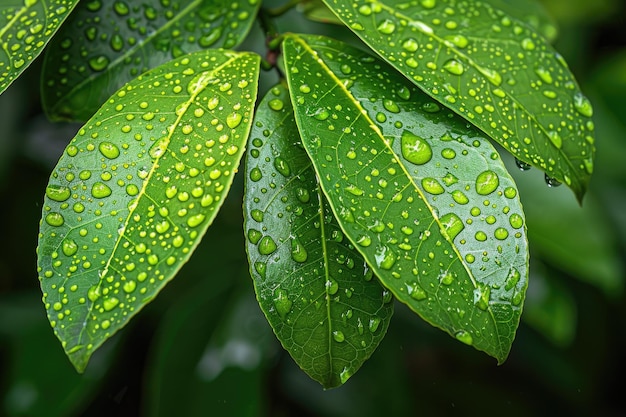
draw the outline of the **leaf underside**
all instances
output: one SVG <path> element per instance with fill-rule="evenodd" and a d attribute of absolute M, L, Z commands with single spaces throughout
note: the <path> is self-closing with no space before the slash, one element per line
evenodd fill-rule
<path fill-rule="evenodd" d="M 4 0 L 0 6 L 0 94 L 4 91 L 38 56 L 78 2 L 78 0 L 52 0 L 48 1 L 28 0 Z"/>
<path fill-rule="evenodd" d="M 221 206 L 238 166 L 250 128 L 258 81 L 259 57 L 255 54 L 208 50 L 197 52 L 170 62 L 141 76 L 118 91 L 78 133 L 68 146 L 51 175 L 44 202 L 38 246 L 38 270 L 45 304 L 50 322 L 74 366 L 80 371 L 84 369 L 93 351 L 118 330 L 162 289 L 188 259 Z"/>
<path fill-rule="evenodd" d="M 346 382 L 375 350 L 385 334 L 393 311 L 392 297 L 374 277 L 360 255 L 345 237 L 323 196 L 310 161 L 300 142 L 288 93 L 283 85 L 273 87 L 261 102 L 256 113 L 246 165 L 246 190 L 244 204 L 248 256 L 258 301 L 268 320 L 282 344 L 301 368 L 326 388 L 336 387 Z"/>
<path fill-rule="evenodd" d="M 51 43 L 45 55 L 42 88 L 42 99 L 44 108 L 51 119 L 84 121 L 91 117 L 110 95 L 143 72 L 187 53 L 209 48 L 234 48 L 243 40 L 250 28 L 260 4 L 259 0 L 244 0 L 237 2 L 226 0 L 196 0 L 189 2 L 149 0 L 140 2 L 86 1 L 81 3 Z"/>
<path fill-rule="evenodd" d="M 541 169 L 550 177 L 567 184 L 581 202 L 593 170 L 594 144 L 594 126 L 591 118 L 593 111 L 589 100 L 583 95 L 563 58 L 552 48 L 544 38 L 528 26 L 486 3 L 475 1 L 429 0 L 406 2 L 390 0 L 324 0 L 340 19 L 377 53 L 425 92 L 465 118 L 503 146 L 518 159 Z"/>
<path fill-rule="evenodd" d="M 313 163 L 322 188 L 345 234 L 367 261 L 384 286 L 428 322 L 502 361 L 507 357 L 518 324 L 527 284 L 528 252 L 523 214 L 515 184 L 489 141 L 460 118 L 446 111 L 384 63 L 345 44 L 322 37 L 289 35 L 283 45 L 286 72 L 302 142 Z"/>

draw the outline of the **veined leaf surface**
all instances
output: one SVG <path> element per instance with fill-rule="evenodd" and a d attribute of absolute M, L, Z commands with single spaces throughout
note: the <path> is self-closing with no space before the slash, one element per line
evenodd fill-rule
<path fill-rule="evenodd" d="M 238 45 L 249 31 L 261 1 L 257 0 L 195 0 L 188 2 L 176 0 L 170 1 L 150 0 L 139 2 L 106 1 L 94 0 L 81 3 L 52 42 L 45 56 L 42 95 L 44 108 L 51 119 L 79 120 L 86 121 L 120 87 L 145 71 L 190 52 L 210 48 L 232 48 Z"/>
<path fill-rule="evenodd" d="M 188 259 L 219 209 L 229 189 L 238 166 L 250 128 L 254 103 L 256 99 L 259 57 L 255 54 L 208 50 L 190 54 L 150 71 L 119 90 L 78 133 L 68 146 L 51 175 L 46 191 L 38 244 L 38 267 L 44 301 L 50 322 L 74 366 L 81 372 L 94 350 L 121 327 L 160 291 Z"/>
<path fill-rule="evenodd" d="M 515 18 L 526 23 L 546 38 L 549 42 L 553 42 L 557 38 L 558 30 L 556 23 L 545 8 L 540 0 L 487 0 L 486 2 Z"/>
<path fill-rule="evenodd" d="M 0 94 L 4 91 L 33 61 L 38 56 L 78 2 L 78 0 L 3 0 L 0 6 L 0 63 Z"/>
<path fill-rule="evenodd" d="M 280 341 L 296 362 L 304 371 L 327 388 L 336 387 L 346 382 L 372 354 L 385 334 L 393 311 L 392 295 L 375 279 L 361 256 L 345 237 L 322 193 L 310 161 L 301 144 L 289 96 L 285 88 L 279 85 L 270 90 L 257 111 L 246 165 L 245 222 L 248 255 L 257 296 L 260 305 Z"/>
<path fill-rule="evenodd" d="M 398 298 L 431 324 L 441 328 L 458 339 L 503 361 L 508 355 L 520 317 L 528 276 L 528 252 L 523 214 L 515 186 L 498 155 L 487 139 L 457 116 L 446 111 L 384 63 L 343 43 L 320 37 L 290 35 L 284 42 L 285 66 L 297 122 L 305 148 L 312 160 L 322 187 L 345 234 L 363 255 L 381 281 Z"/>
<path fill-rule="evenodd" d="M 593 111 L 589 100 L 583 95 L 563 58 L 539 35 L 524 24 L 485 3 L 477 1 L 430 0 L 406 2 L 395 0 L 324 0 L 335 13 L 363 40 L 387 61 L 427 93 L 458 113 L 502 145 L 518 159 L 541 169 L 550 177 L 567 184 L 581 201 L 593 170 L 594 145 L 594 126 L 591 118 Z"/>

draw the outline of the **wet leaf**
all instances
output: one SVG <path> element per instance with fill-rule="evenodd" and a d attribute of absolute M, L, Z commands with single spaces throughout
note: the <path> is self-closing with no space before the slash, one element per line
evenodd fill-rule
<path fill-rule="evenodd" d="M 523 214 L 515 184 L 489 141 L 460 118 L 440 106 L 381 61 L 342 43 L 321 37 L 291 35 L 284 42 L 285 66 L 296 117 L 304 146 L 312 160 L 322 187 L 345 234 L 363 255 L 381 281 L 394 295 L 428 322 L 464 342 L 495 357 L 500 363 L 507 357 L 519 320 L 528 276 L 528 252 Z"/>
<path fill-rule="evenodd" d="M 256 94 L 260 58 L 254 54 L 207 50 L 182 57 L 145 74 L 118 91 L 78 133 L 68 146 L 51 175 L 43 207 L 38 250 L 38 267 L 44 301 L 50 322 L 74 366 L 82 372 L 93 351 L 120 328 L 161 290 L 187 260 L 218 211 L 230 187 L 248 136 Z"/>
<path fill-rule="evenodd" d="M 38 56 L 78 2 L 78 0 L 5 0 L 0 5 L 0 53 L 0 94 L 4 91 Z"/>
<path fill-rule="evenodd" d="M 259 0 L 243 0 L 239 2 L 227 0 L 196 0 L 189 2 L 152 0 L 137 2 L 90 0 L 80 4 L 50 45 L 45 56 L 42 89 L 42 97 L 44 108 L 51 119 L 84 121 L 91 117 L 110 95 L 123 85 L 145 71 L 190 52 L 210 48 L 232 48 L 238 45 L 249 31 L 260 4 Z"/>
<path fill-rule="evenodd" d="M 391 0 L 374 1 L 324 0 L 332 10 L 363 40 L 387 61 L 428 94 L 456 112 L 485 132 L 520 160 L 538 167 L 549 176 L 567 184 L 581 202 L 593 170 L 594 138 L 591 104 L 580 90 L 564 59 L 539 35 L 528 26 L 485 3 L 468 1 L 428 0 L 406 4 Z"/>
<path fill-rule="evenodd" d="M 549 42 L 553 42 L 557 37 L 558 33 L 558 29 L 555 21 L 545 8 L 540 0 L 487 0 L 486 2 L 490 4 L 494 7 L 500 9 L 507 14 L 527 24 L 546 38 Z"/>
<path fill-rule="evenodd" d="M 260 305 L 278 338 L 299 366 L 311 377 L 327 388 L 336 387 L 346 382 L 372 354 L 385 334 L 393 311 L 392 296 L 373 277 L 362 257 L 345 237 L 322 194 L 311 163 L 301 145 L 288 94 L 284 86 L 275 86 L 260 104 L 256 115 L 246 166 L 246 189 L 244 205 L 248 256 L 255 288 Z"/>

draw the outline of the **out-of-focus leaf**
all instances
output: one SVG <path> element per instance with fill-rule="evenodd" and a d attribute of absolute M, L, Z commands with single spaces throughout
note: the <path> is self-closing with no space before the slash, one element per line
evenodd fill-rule
<path fill-rule="evenodd" d="M 333 11 L 366 43 L 399 71 L 423 90 L 485 132 L 520 160 L 540 168 L 550 176 L 568 185 L 581 202 L 593 170 L 594 140 L 591 103 L 580 90 L 564 59 L 539 35 L 528 26 L 486 3 L 469 1 L 435 0 L 407 3 L 390 0 L 374 1 L 324 0 Z"/>
<path fill-rule="evenodd" d="M 532 327 L 542 334 L 555 345 L 561 347 L 568 347 L 576 335 L 577 323 L 577 307 L 570 289 L 549 278 L 546 274 L 546 269 L 539 260 L 535 260 L 531 269 L 529 288 L 522 318 L 523 322 Z"/>
<path fill-rule="evenodd" d="M 1 94 L 39 55 L 76 5 L 79 0 L 3 0 L 0 4 L 0 92 Z"/>
<path fill-rule="evenodd" d="M 18 295 L 14 293 L 11 298 L 5 297 L 0 300 L 0 325 L 0 342 L 4 349 L 7 368 L 3 369 L 0 382 L 4 388 L 0 397 L 1 409 L 0 414 L 13 417 L 28 416 L 62 417 L 73 415 L 86 405 L 94 395 L 104 376 L 113 358 L 113 349 L 104 349 L 99 353 L 83 375 L 77 375 L 73 368 L 64 359 L 63 351 L 49 331 L 49 325 L 39 309 L 40 301 L 38 296 Z"/>
<path fill-rule="evenodd" d="M 328 8 L 321 0 L 305 0 L 300 2 L 298 6 L 305 16 L 311 20 L 325 23 L 329 23 L 343 25 L 343 22 L 337 18 L 337 16 L 331 11 Z"/>
<path fill-rule="evenodd" d="M 361 253 L 385 286 L 429 323 L 444 330 L 461 341 L 504 361 L 509 351 L 518 323 L 527 283 L 528 256 L 523 214 L 515 184 L 491 144 L 476 130 L 438 105 L 380 60 L 340 42 L 321 37 L 289 35 L 284 42 L 285 66 L 295 113 L 303 144 L 312 160 L 321 185 L 345 234 Z"/>
<path fill-rule="evenodd" d="M 256 114 L 246 166 L 246 190 L 244 204 L 248 254 L 257 297 L 260 305 L 280 341 L 303 370 L 326 388 L 336 387 L 346 382 L 372 354 L 384 336 L 393 312 L 392 296 L 375 279 L 360 255 L 344 236 L 323 195 L 309 159 L 301 144 L 288 93 L 283 85 L 273 87 L 260 104 Z"/>
<path fill-rule="evenodd" d="M 239 1 L 223 0 L 164 1 L 158 0 L 130 1 L 116 1 L 88 0 L 81 3 L 51 43 L 45 55 L 42 94 L 44 108 L 51 119 L 84 121 L 91 117 L 108 98 L 123 85 L 147 70 L 188 53 L 209 48 L 234 48 L 242 41 L 249 31 L 261 1 L 257 0 L 243 0 Z"/>
<path fill-rule="evenodd" d="M 208 50 L 196 52 L 163 65 L 131 82 L 114 95 L 72 140 L 51 175 L 43 207 L 38 250 L 38 268 L 44 303 L 52 326 L 76 369 L 82 371 L 94 350 L 119 329 L 160 291 L 188 259 L 214 218 L 230 188 L 248 137 L 257 90 L 259 58 L 256 54 Z"/>

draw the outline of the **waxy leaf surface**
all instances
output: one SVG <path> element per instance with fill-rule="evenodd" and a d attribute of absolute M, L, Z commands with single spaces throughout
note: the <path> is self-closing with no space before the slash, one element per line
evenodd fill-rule
<path fill-rule="evenodd" d="M 3 0 L 0 5 L 0 94 L 4 91 L 38 56 L 78 2 L 78 0 Z"/>
<path fill-rule="evenodd" d="M 385 334 L 393 311 L 392 295 L 374 277 L 361 256 L 345 237 L 322 193 L 311 162 L 301 144 L 289 96 L 285 87 L 280 85 L 271 89 L 260 105 L 256 114 L 246 166 L 246 190 L 244 203 L 247 250 L 258 301 L 281 343 L 303 370 L 326 388 L 336 387 L 346 382 L 372 354 Z"/>
<path fill-rule="evenodd" d="M 42 91 L 44 108 L 51 119 L 79 120 L 84 121 L 91 117 L 110 95 L 143 72 L 187 53 L 209 48 L 232 48 L 238 45 L 249 31 L 261 1 L 257 0 L 243 0 L 239 1 L 223 0 L 165 1 L 155 0 L 126 2 L 93 0 L 81 3 L 52 42 L 45 55 Z"/>
<path fill-rule="evenodd" d="M 528 26 L 486 3 L 475 1 L 429 0 L 407 2 L 390 0 L 324 0 L 332 10 L 363 40 L 387 61 L 424 91 L 465 118 L 503 146 L 518 159 L 541 169 L 550 177 L 567 184 L 581 201 L 593 170 L 594 145 L 594 126 L 591 118 L 593 111 L 589 100 L 583 95 L 563 58 L 539 35 Z"/>
<path fill-rule="evenodd" d="M 222 51 L 199 51 L 152 70 L 120 89 L 78 133 L 68 146 L 51 174 L 44 201 L 38 248 L 38 267 L 44 301 L 50 322 L 74 366 L 81 372 L 94 350 L 120 328 L 161 290 L 187 260 L 218 211 L 231 184 L 248 136 L 257 89 L 259 57 L 253 54 Z"/>
<path fill-rule="evenodd" d="M 297 122 L 305 148 L 312 160 L 322 187 L 347 237 L 363 255 L 381 281 L 400 300 L 433 325 L 441 328 L 458 339 L 503 361 L 507 357 L 518 324 L 527 283 L 528 253 L 523 214 L 515 185 L 490 142 L 459 117 L 442 108 L 383 62 L 347 45 L 326 38 L 291 35 L 284 42 L 285 66 Z"/>

